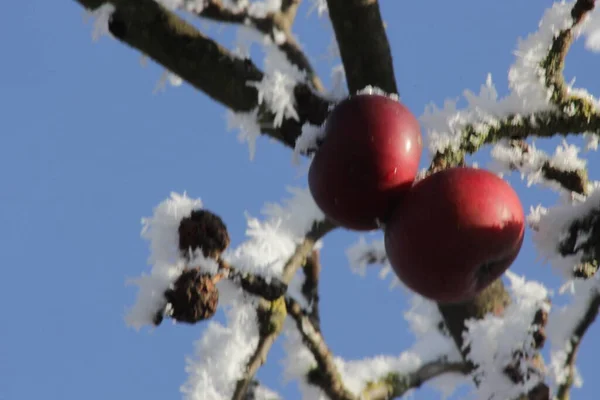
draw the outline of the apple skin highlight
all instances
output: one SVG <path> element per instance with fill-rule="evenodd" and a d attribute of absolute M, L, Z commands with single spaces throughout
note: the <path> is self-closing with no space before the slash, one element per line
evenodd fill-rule
<path fill-rule="evenodd" d="M 308 176 L 309 188 L 316 203 L 326 216 L 345 228 L 358 231 L 366 231 L 378 229 L 380 223 L 386 221 L 394 205 L 411 187 L 418 171 L 422 150 L 422 137 L 419 124 L 414 115 L 403 105 L 397 101 L 382 95 L 357 95 L 340 102 L 330 114 L 325 126 L 325 136 L 311 163 Z"/>

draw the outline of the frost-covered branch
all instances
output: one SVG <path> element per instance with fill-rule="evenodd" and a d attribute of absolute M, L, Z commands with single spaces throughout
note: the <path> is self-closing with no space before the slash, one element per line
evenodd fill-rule
<path fill-rule="evenodd" d="M 377 0 L 327 0 L 328 11 L 335 33 L 345 71 L 348 88 L 352 94 L 370 85 L 377 87 L 387 93 L 394 94 L 398 93 L 393 67 L 391 51 L 381 14 L 379 5 Z"/>
<path fill-rule="evenodd" d="M 237 383 L 231 400 L 244 400 L 254 378 L 260 367 L 266 362 L 269 351 L 280 333 L 286 318 L 286 309 L 283 297 L 272 302 L 261 300 L 257 309 L 257 318 L 259 337 L 256 349 L 249 358 L 247 365 L 242 378 Z"/>
<path fill-rule="evenodd" d="M 584 335 L 596 319 L 600 308 L 600 294 L 597 290 L 592 296 L 590 300 L 587 308 L 582 318 L 574 329 L 568 344 L 568 349 L 564 365 L 568 372 L 565 381 L 558 387 L 556 395 L 557 400 L 569 400 L 570 396 L 570 390 L 572 386 L 576 375 L 575 372 L 575 367 L 576 355 L 582 341 Z"/>
<path fill-rule="evenodd" d="M 305 377 L 308 383 L 316 386 L 332 400 L 356 400 L 360 399 L 379 400 L 389 400 L 401 397 L 410 391 L 419 387 L 427 381 L 437 378 L 445 374 L 453 374 L 465 375 L 471 371 L 469 364 L 457 360 L 456 356 L 432 357 L 428 353 L 435 352 L 438 347 L 445 348 L 445 337 L 426 328 L 427 337 L 420 344 L 396 357 L 379 356 L 373 359 L 347 363 L 334 356 L 329 349 L 322 334 L 312 323 L 308 310 L 304 309 L 292 297 L 286 297 L 288 315 L 294 320 L 302 341 L 310 354 L 314 364 Z M 420 328 L 424 328 L 426 316 L 419 313 L 418 316 Z M 417 314 L 409 313 L 411 317 L 417 317 Z"/>
<path fill-rule="evenodd" d="M 286 56 L 289 62 L 296 66 L 307 74 L 307 78 L 318 91 L 323 91 L 323 85 L 313 68 L 310 61 L 301 48 L 291 31 L 298 7 L 301 0 L 283 0 L 279 9 L 275 10 L 255 10 L 249 2 L 245 6 L 234 8 L 226 6 L 222 0 L 209 0 L 198 11 L 199 16 L 212 20 L 227 23 L 242 24 L 251 27 L 269 38 Z"/>
<path fill-rule="evenodd" d="M 401 397 L 409 391 L 420 387 L 427 381 L 448 373 L 468 374 L 471 370 L 469 364 L 462 362 L 449 362 L 443 359 L 424 364 L 415 371 L 402 374 L 393 372 L 378 381 L 369 383 L 363 392 L 361 398 L 372 400 L 389 400 Z"/>
<path fill-rule="evenodd" d="M 322 335 L 313 325 L 308 315 L 305 313 L 300 304 L 290 297 L 286 297 L 286 301 L 288 313 L 295 321 L 303 341 L 313 355 L 317 364 L 308 374 L 307 378 L 309 382 L 321 388 L 324 393 L 332 400 L 357 400 L 357 398 L 349 389 L 345 387 L 340 374 L 335 364 L 333 356 L 326 343 Z"/>
<path fill-rule="evenodd" d="M 458 112 L 454 103 L 448 102 L 443 110 L 432 108 L 421 118 L 429 131 L 432 140 L 430 147 L 434 154 L 428 173 L 432 173 L 456 165 L 464 165 L 466 154 L 475 152 L 485 144 L 494 143 L 508 139 L 520 140 L 532 136 L 550 137 L 559 134 L 564 135 L 589 132 L 600 133 L 600 107 L 598 101 L 584 91 L 574 92 L 565 84 L 563 75 L 564 59 L 571 44 L 574 30 L 581 21 L 583 14 L 593 8 L 593 2 L 578 1 L 570 4 L 557 3 L 548 11 L 542 20 L 539 31 L 520 43 L 517 59 L 509 74 L 511 95 L 499 101 L 490 76 L 478 96 L 470 92 L 465 93 L 470 107 Z M 439 309 L 450 332 L 459 348 L 463 349 L 463 333 L 465 329 L 465 321 L 482 319 L 489 313 L 501 313 L 510 303 L 510 298 L 501 280 L 497 280 L 473 300 L 461 304 L 439 305 Z"/>
<path fill-rule="evenodd" d="M 317 330 L 320 330 L 320 317 L 319 302 L 320 298 L 319 293 L 319 279 L 321 270 L 320 253 L 316 248 L 307 259 L 303 267 L 305 279 L 301 289 L 302 293 L 305 298 L 310 310 L 309 316 L 313 324 Z"/>
<path fill-rule="evenodd" d="M 586 194 L 589 188 L 589 183 L 586 162 L 577 157 L 578 150 L 576 146 L 565 143 L 557 148 L 556 154 L 552 157 L 523 140 L 508 140 L 497 144 L 492 150 L 492 156 L 495 160 L 491 169 L 501 172 L 512 170 L 520 172 L 523 176 L 527 176 L 528 183 L 532 184 L 541 181 L 550 187 L 565 191 L 569 193 Z"/>
<path fill-rule="evenodd" d="M 286 307 L 286 302 L 283 297 L 280 297 L 272 302 L 261 300 L 257 309 L 257 316 L 259 328 L 259 339 L 257 347 L 248 362 L 243 377 L 237 383 L 232 400 L 242 400 L 249 386 L 258 370 L 266 361 L 267 355 L 283 327 L 287 312 Z M 306 235 L 305 239 L 297 246 L 295 251 L 283 267 L 282 278 L 282 282 L 287 286 L 300 268 L 305 264 L 307 259 L 312 255 L 314 247 L 319 239 L 320 239 L 336 227 L 327 220 L 314 223 L 312 228 Z"/>
<path fill-rule="evenodd" d="M 248 59 L 242 59 L 203 34 L 186 21 L 153 0 L 76 0 L 88 10 L 93 11 L 105 4 L 111 4 L 114 8 L 108 20 L 108 30 L 114 37 L 145 54 L 216 101 L 236 112 L 245 113 L 256 111 L 256 123 L 260 131 L 289 147 L 293 148 L 297 137 L 301 134 L 301 127 L 307 122 L 318 125 L 323 122 L 328 112 L 329 102 L 321 97 L 307 84 L 298 83 L 292 88 L 296 118 L 279 116 L 259 98 L 260 92 L 256 86 L 248 83 L 260 83 L 266 75 Z"/>
<path fill-rule="evenodd" d="M 577 199 L 571 204 L 559 205 L 548 209 L 538 206 L 527 219 L 534 232 L 534 242 L 540 254 L 551 262 L 556 269 L 563 273 L 566 278 L 576 277 L 581 278 L 587 278 L 593 276 L 598 269 L 600 262 L 600 187 L 596 187 L 587 197 Z"/>
<path fill-rule="evenodd" d="M 574 3 L 556 3 L 548 10 L 541 23 L 539 31 L 522 41 L 517 52 L 517 59 L 509 74 L 511 95 L 499 101 L 490 76 L 478 96 L 470 92 L 465 95 L 470 104 L 469 109 L 457 111 L 454 104 L 448 103 L 443 111 L 432 107 L 422 118 L 434 139 L 430 146 L 434 153 L 430 170 L 434 171 L 464 162 L 465 155 L 473 153 L 486 144 L 496 143 L 505 139 L 525 139 L 529 137 L 551 137 L 556 135 L 583 134 L 600 134 L 600 102 L 584 90 L 573 89 L 565 82 L 563 74 L 565 58 L 586 14 L 594 8 L 595 1 L 579 0 Z"/>
<path fill-rule="evenodd" d="M 268 282 L 264 277 L 235 269 L 224 261 L 220 260 L 220 261 L 223 266 L 223 270 L 227 270 L 227 278 L 231 280 L 245 291 L 249 293 L 263 298 L 268 301 L 273 301 L 284 295 L 287 291 L 288 285 L 284 282 L 276 277 L 271 277 Z"/>

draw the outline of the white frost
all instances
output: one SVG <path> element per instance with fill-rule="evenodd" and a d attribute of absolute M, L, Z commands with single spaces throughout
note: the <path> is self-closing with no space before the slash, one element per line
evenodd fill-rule
<path fill-rule="evenodd" d="M 360 90 L 356 92 L 356 95 L 375 95 L 387 97 L 395 101 L 399 101 L 399 97 L 397 94 L 393 93 L 388 94 L 388 93 L 377 87 L 371 85 L 367 85 L 367 86 Z"/>
<path fill-rule="evenodd" d="M 266 0 L 262 1 L 254 1 L 249 4 L 247 9 L 250 16 L 258 18 L 262 18 L 266 17 L 270 13 L 275 12 L 281 9 L 282 0 Z"/>
<path fill-rule="evenodd" d="M 535 376 L 521 385 L 515 385 L 506 376 L 504 372 L 505 367 L 512 363 L 514 351 L 521 350 L 526 354 L 530 354 L 534 352 L 530 328 L 536 312 L 541 309 L 549 311 L 550 307 L 546 300 L 550 294 L 541 283 L 533 281 L 526 281 L 524 277 L 520 277 L 507 270 L 505 275 L 510 281 L 511 286 L 509 292 L 513 300 L 511 304 L 507 306 L 502 317 L 490 314 L 481 320 L 472 320 L 465 322 L 468 330 L 464 335 L 464 346 L 470 346 L 469 358 L 479 366 L 474 373 L 482 379 L 480 386 L 476 388 L 477 398 L 498 400 L 509 398 L 515 398 L 518 394 L 529 390 L 539 382 L 540 377 Z M 522 358 L 520 368 L 525 367 L 526 361 Z"/>
<path fill-rule="evenodd" d="M 340 357 L 335 357 L 334 361 L 345 385 L 351 392 L 358 396 L 369 381 L 374 381 L 392 372 L 403 374 L 414 372 L 425 363 L 439 360 L 441 357 L 453 363 L 462 359 L 451 338 L 441 333 L 437 327 L 442 318 L 435 304 L 424 299 L 416 297 L 409 311 L 405 313 L 405 317 L 411 326 L 417 342 L 409 349 L 397 355 L 383 355 L 357 360 L 345 360 Z M 314 358 L 310 352 L 302 342 L 300 334 L 292 323 L 287 323 L 284 332 L 286 339 L 284 346 L 287 355 L 284 361 L 284 376 L 286 380 L 297 380 L 302 394 L 302 399 L 309 400 L 326 400 L 326 396 L 313 386 L 307 384 L 305 378 L 307 372 L 316 365 Z M 447 374 L 426 382 L 446 396 L 451 395 L 459 384 L 469 383 L 463 375 Z M 303 328 L 309 330 L 309 325 Z"/>
<path fill-rule="evenodd" d="M 166 86 L 168 82 L 172 86 L 177 87 L 182 85 L 183 79 L 177 75 L 166 69 L 165 69 L 161 75 L 153 91 L 155 93 L 161 92 L 166 90 Z"/>
<path fill-rule="evenodd" d="M 228 132 L 235 129 L 239 130 L 238 139 L 241 142 L 248 142 L 249 156 L 251 162 L 254 158 L 256 153 L 256 142 L 261 133 L 261 128 L 258 123 L 258 109 L 254 109 L 253 111 L 246 113 L 236 112 L 229 110 L 227 112 L 227 126 Z"/>
<path fill-rule="evenodd" d="M 548 375 L 550 379 L 550 383 L 555 387 L 563 383 L 570 373 L 565 362 L 568 354 L 571 349 L 570 339 L 572 338 L 573 331 L 577 325 L 582 319 L 587 310 L 592 297 L 597 296 L 600 286 L 599 281 L 597 276 L 587 280 L 577 280 L 572 282 L 571 291 L 566 293 L 572 298 L 570 303 L 564 307 L 556 308 L 550 313 L 548 323 L 546 327 L 546 332 L 550 348 L 550 361 L 548 365 Z M 575 367 L 574 387 L 582 387 L 583 381 Z"/>
<path fill-rule="evenodd" d="M 512 146 L 505 140 L 495 144 L 491 151 L 492 161 L 487 168 L 493 171 L 502 174 L 514 169 L 521 173 L 521 178 L 527 181 L 528 186 L 535 184 L 543 184 L 551 189 L 559 191 L 564 190 L 558 182 L 546 179 L 544 176 L 542 168 L 548 163 L 549 166 L 562 171 L 574 171 L 586 168 L 586 160 L 579 158 L 578 155 L 580 150 L 577 146 L 570 144 L 565 140 L 557 147 L 553 157 L 541 150 L 537 149 L 534 143 L 528 146 L 526 151 L 519 147 Z"/>
<path fill-rule="evenodd" d="M 302 127 L 301 135 L 297 138 L 293 154 L 293 163 L 298 164 L 300 159 L 300 155 L 305 154 L 309 151 L 317 150 L 317 144 L 318 140 L 324 138 L 325 133 L 322 126 L 317 126 L 306 123 Z"/>
<path fill-rule="evenodd" d="M 585 145 L 585 150 L 588 151 L 594 151 L 598 150 L 598 146 L 600 137 L 598 134 L 588 133 L 584 133 Z"/>
<path fill-rule="evenodd" d="M 114 5 L 110 3 L 104 3 L 99 7 L 92 11 L 86 11 L 86 17 L 90 17 L 94 19 L 92 38 L 95 41 L 99 40 L 101 36 L 112 36 L 109 30 L 109 21 L 112 15 L 116 9 Z"/>
<path fill-rule="evenodd" d="M 384 240 L 374 240 L 368 243 L 362 235 L 357 242 L 346 250 L 346 255 L 352 272 L 360 276 L 365 276 L 368 267 L 372 264 L 379 264 L 380 267 L 378 275 L 381 280 L 391 277 L 390 289 L 399 287 L 404 289 L 411 293 L 399 279 L 393 271 L 386 254 Z"/>
<path fill-rule="evenodd" d="M 346 79 L 345 70 L 343 64 L 340 64 L 333 67 L 331 71 L 331 82 L 332 80 L 331 88 L 328 92 L 328 97 L 334 100 L 339 101 L 349 96 L 346 84 Z"/>
<path fill-rule="evenodd" d="M 585 47 L 589 50 L 595 52 L 600 52 L 600 11 L 597 7 L 591 12 L 589 13 L 587 18 L 582 24 L 581 33 L 586 36 Z"/>
<path fill-rule="evenodd" d="M 305 235 L 311 228 L 315 221 L 320 221 L 325 217 L 316 204 L 307 188 L 288 187 L 288 191 L 292 196 L 283 200 L 283 204 L 267 203 L 261 213 L 267 217 L 263 220 L 247 215 L 247 227 L 246 234 L 249 239 L 232 251 L 226 251 L 222 257 L 240 270 L 263 276 L 268 279 L 272 277 L 280 278 L 285 264 Z M 297 298 L 301 305 L 306 306 L 304 296 L 301 295 L 302 275 L 296 275 L 288 288 L 289 293 Z M 318 242 L 315 248 L 320 248 L 322 243 Z"/>
<path fill-rule="evenodd" d="M 538 251 L 540 257 L 550 262 L 557 271 L 561 272 L 565 278 L 572 278 L 573 268 L 581 262 L 582 252 L 581 250 L 575 254 L 567 256 L 562 256 L 559 251 L 559 245 L 565 237 L 573 221 L 583 218 L 595 210 L 600 210 L 600 188 L 595 188 L 587 198 L 579 197 L 574 200 L 572 204 L 561 204 L 549 209 L 539 206 L 531 210 L 530 214 L 527 219 L 529 224 L 533 227 L 533 241 Z M 586 235 L 586 232 L 580 232 L 580 240 L 582 235 Z"/>
<path fill-rule="evenodd" d="M 570 15 L 572 3 L 558 2 L 546 11 L 539 25 L 539 29 L 525 39 L 518 42 L 515 61 L 509 70 L 509 80 L 510 94 L 506 97 L 499 99 L 490 74 L 477 95 L 468 90 L 463 93 L 469 105 L 460 111 L 456 107 L 456 100 L 450 99 L 446 100 L 441 110 L 432 104 L 426 107 L 421 120 L 428 134 L 430 151 L 434 153 L 448 148 L 457 149 L 463 140 L 462 133 L 465 126 L 471 124 L 477 133 L 486 134 L 488 127 L 497 125 L 499 120 L 510 115 L 516 115 L 515 123 L 520 122 L 518 117 L 535 112 L 551 110 L 555 107 L 549 102 L 551 94 L 545 84 L 545 73 L 540 66 L 540 62 L 545 58 L 555 35 L 561 30 L 569 27 L 572 22 Z"/>
<path fill-rule="evenodd" d="M 143 225 L 141 236 L 150 242 L 150 254 L 148 262 L 152 267 L 149 275 L 145 274 L 129 281 L 138 286 L 138 293 L 135 303 L 126 316 L 126 323 L 138 330 L 143 326 L 152 324 L 152 318 L 156 312 L 162 305 L 164 292 L 180 274 L 184 266 L 183 262 L 180 258 L 178 246 L 178 228 L 181 220 L 189 215 L 192 210 L 202 208 L 202 200 L 189 198 L 186 193 L 182 194 L 172 193 L 170 197 L 158 205 L 154 210 L 153 216 L 141 219 Z"/>
<path fill-rule="evenodd" d="M 257 326 L 255 305 L 247 301 L 240 295 L 226 312 L 227 324 L 223 325 L 211 320 L 203 333 L 203 337 L 195 343 L 195 356 L 186 360 L 186 371 L 189 375 L 187 382 L 181 387 L 185 400 L 223 400 L 230 399 L 235 389 L 235 384 L 243 375 L 246 362 L 258 344 L 259 335 Z"/>
<path fill-rule="evenodd" d="M 319 18 L 320 17 L 328 12 L 328 9 L 327 0 L 311 0 L 312 3 L 310 8 L 308 12 L 309 15 L 316 10 L 318 14 Z"/>

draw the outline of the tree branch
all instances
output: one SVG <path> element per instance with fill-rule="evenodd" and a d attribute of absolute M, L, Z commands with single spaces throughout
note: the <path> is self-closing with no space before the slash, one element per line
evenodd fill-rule
<path fill-rule="evenodd" d="M 459 362 L 448 362 L 442 359 L 424 364 L 416 370 L 405 374 L 391 373 L 379 381 L 368 384 L 366 389 L 363 392 L 361 398 L 372 400 L 389 400 L 403 396 L 410 390 L 418 388 L 424 383 L 429 380 L 448 373 L 468 374 L 471 370 L 468 364 Z"/>
<path fill-rule="evenodd" d="M 245 396 L 253 381 L 256 374 L 261 366 L 266 362 L 269 351 L 279 335 L 283 326 L 287 312 L 283 298 L 281 297 L 277 300 L 271 302 L 261 299 L 257 310 L 257 320 L 259 331 L 259 341 L 256 349 L 248 361 L 243 378 L 239 380 L 236 385 L 232 400 L 244 400 Z"/>
<path fill-rule="evenodd" d="M 418 388 L 427 381 L 446 373 L 453 373 L 468 374 L 471 370 L 467 363 L 459 362 L 449 362 L 443 359 L 424 364 L 414 371 L 405 373 L 390 372 L 377 381 L 367 383 L 360 396 L 356 396 L 346 388 L 335 364 L 333 355 L 329 349 L 321 333 L 314 325 L 307 311 L 302 309 L 300 305 L 292 298 L 288 296 L 286 300 L 288 315 L 294 319 L 304 342 L 315 358 L 317 365 L 308 375 L 309 382 L 319 387 L 331 400 L 357 400 L 361 399 L 378 400 L 389 400 L 402 396 L 412 389 Z"/>
<path fill-rule="evenodd" d="M 537 112 L 527 115 L 513 114 L 499 120 L 495 124 L 482 127 L 481 124 L 465 126 L 462 131 L 462 144 L 460 149 L 453 150 L 449 149 L 435 153 L 430 169 L 433 173 L 450 165 L 458 165 L 464 163 L 465 155 L 474 153 L 486 144 L 492 144 L 504 139 L 512 139 L 517 140 L 529 137 L 543 137 L 548 138 L 557 135 L 566 136 L 570 134 L 586 132 L 600 134 L 600 112 L 590 99 L 575 95 L 569 95 L 568 87 L 564 79 L 563 73 L 566 56 L 574 39 L 574 29 L 595 6 L 595 0 L 577 0 L 571 12 L 573 23 L 571 27 L 560 32 L 554 39 L 546 58 L 541 62 L 540 66 L 544 73 L 542 77 L 545 81 L 545 85 L 552 94 L 550 100 L 556 106 L 555 110 Z"/>
<path fill-rule="evenodd" d="M 598 314 L 600 307 L 600 293 L 596 292 L 591 299 L 588 307 L 582 319 L 575 328 L 569 342 L 569 349 L 565 363 L 565 367 L 569 369 L 567 380 L 558 387 L 556 397 L 557 400 L 570 400 L 570 390 L 573 384 L 575 375 L 575 366 L 576 356 L 584 335 L 594 322 Z"/>
<path fill-rule="evenodd" d="M 369 85 L 375 86 L 390 94 L 397 94 L 398 90 L 394 74 L 392 56 L 377 0 L 327 0 L 328 10 L 339 48 L 346 75 L 348 86 L 351 93 L 358 91 Z"/>
<path fill-rule="evenodd" d="M 581 254 L 581 265 L 577 266 L 574 271 L 574 277 L 579 278 L 589 278 L 597 272 L 600 262 L 600 203 L 595 207 L 591 208 L 589 212 L 572 221 L 568 231 L 564 232 L 564 235 L 558 245 L 558 251 L 564 257 Z"/>
<path fill-rule="evenodd" d="M 267 355 L 276 339 L 281 331 L 287 313 L 286 302 L 282 296 L 275 300 L 270 302 L 261 298 L 257 311 L 259 330 L 259 342 L 257 348 L 248 361 L 243 378 L 238 381 L 232 400 L 242 400 L 248 389 L 250 383 L 253 379 L 258 370 L 266 361 Z M 306 235 L 304 240 L 297 247 L 295 251 L 285 264 L 282 275 L 282 283 L 288 285 L 296 273 L 305 263 L 306 259 L 310 256 L 317 241 L 323 237 L 336 227 L 329 220 L 315 222 L 312 228 Z"/>
<path fill-rule="evenodd" d="M 345 387 L 334 361 L 333 356 L 326 343 L 322 335 L 313 325 L 310 319 L 295 300 L 286 296 L 286 302 L 288 313 L 296 322 L 297 327 L 302 337 L 303 341 L 315 358 L 317 365 L 314 369 L 309 372 L 308 377 L 309 382 L 321 388 L 328 397 L 333 400 L 358 400 L 356 396 Z"/>
<path fill-rule="evenodd" d="M 302 71 L 306 72 L 308 79 L 316 90 L 323 91 L 324 89 L 323 85 L 316 73 L 308 58 L 303 51 L 291 31 L 300 0 L 288 0 L 282 1 L 281 9 L 277 12 L 271 12 L 264 16 L 255 16 L 250 13 L 249 6 L 233 10 L 225 6 L 221 0 L 210 0 L 204 6 L 198 15 L 204 18 L 220 22 L 246 25 L 269 37 L 272 41 L 286 56 L 289 62 L 297 67 Z"/>
<path fill-rule="evenodd" d="M 542 159 L 534 168 L 539 171 L 545 180 L 556 183 L 561 186 L 564 190 L 581 194 L 586 194 L 588 191 L 588 185 L 589 183 L 587 169 L 568 170 L 564 170 L 550 162 L 548 159 Z M 525 140 L 509 140 L 509 146 L 518 151 L 521 159 L 508 165 L 510 169 L 518 171 L 523 171 L 528 157 L 532 152 L 531 147 Z"/>
<path fill-rule="evenodd" d="M 572 30 L 581 20 L 584 13 L 592 9 L 594 4 L 588 0 L 578 0 L 573 9 L 574 25 L 556 37 L 546 59 L 541 63 L 546 73 L 546 84 L 553 92 L 553 101 L 560 106 L 557 112 L 544 112 L 524 117 L 515 115 L 506 118 L 496 125 L 487 127 L 487 130 L 477 129 L 473 126 L 466 126 L 461 147 L 458 151 L 447 150 L 443 153 L 437 153 L 434 157 L 429 169 L 429 174 L 451 166 L 464 164 L 465 154 L 477 151 L 483 144 L 496 142 L 502 139 L 523 139 L 529 136 L 544 136 L 548 137 L 558 134 L 566 135 L 573 132 L 600 132 L 600 114 L 589 100 L 573 96 L 565 97 L 567 91 L 563 76 L 564 60 L 572 40 Z M 448 305 L 438 304 L 439 309 L 458 347 L 462 352 L 463 344 L 462 333 L 464 329 L 464 321 L 471 318 L 483 318 L 487 313 L 502 310 L 509 304 L 510 299 L 500 278 L 472 300 L 458 304 Z M 528 398 L 533 398 L 533 392 Z"/>
<path fill-rule="evenodd" d="M 238 58 L 226 49 L 200 32 L 190 24 L 152 0 L 109 0 L 116 9 L 109 22 L 109 29 L 112 35 L 124 43 L 142 52 L 221 104 L 237 112 L 249 112 L 259 107 L 258 90 L 247 83 L 261 81 L 265 75 L 250 60 Z M 296 110 L 300 120 L 285 119 L 281 126 L 274 126 L 274 115 L 263 104 L 259 109 L 258 119 L 264 133 L 288 147 L 294 148 L 296 139 L 301 133 L 302 125 L 307 122 L 318 126 L 324 121 L 328 113 L 329 102 L 321 97 L 308 85 L 300 83 L 294 89 Z M 76 0 L 89 10 L 94 10 L 106 2 L 99 0 Z"/>
<path fill-rule="evenodd" d="M 320 300 L 318 287 L 321 268 L 319 250 L 313 250 L 311 256 L 307 258 L 307 260 L 303 268 L 305 279 L 301 289 L 302 293 L 307 301 L 310 310 L 309 317 L 312 323 L 319 332 L 320 330 L 320 325 L 319 300 Z"/>

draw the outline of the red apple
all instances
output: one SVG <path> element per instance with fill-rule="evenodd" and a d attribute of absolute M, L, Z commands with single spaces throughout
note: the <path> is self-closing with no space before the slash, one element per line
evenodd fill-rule
<path fill-rule="evenodd" d="M 340 102 L 329 115 L 325 125 L 325 136 L 310 166 L 308 178 L 310 191 L 316 203 L 325 215 L 347 229 L 365 231 L 377 229 L 380 222 L 385 221 L 398 197 L 409 189 L 416 176 L 422 151 L 422 140 L 419 123 L 410 111 L 397 101 L 382 95 L 357 95 Z"/>
<path fill-rule="evenodd" d="M 472 298 L 498 278 L 509 268 L 519 253 L 524 237 L 524 212 L 518 195 L 507 182 L 489 171 L 471 168 L 451 168 L 431 175 L 416 183 L 395 209 L 385 228 L 385 246 L 388 258 L 399 279 L 407 286 L 423 296 L 441 303 L 452 303 L 464 301 Z"/>

